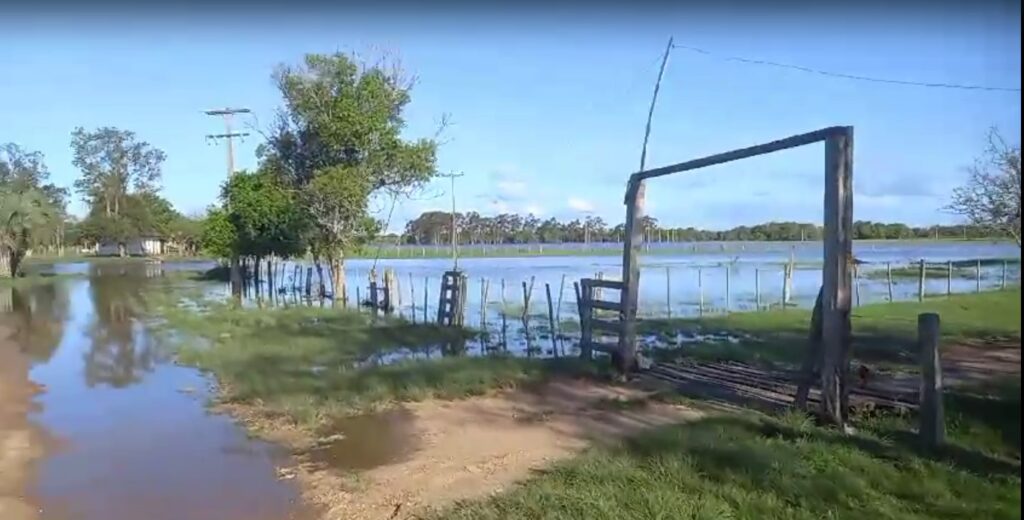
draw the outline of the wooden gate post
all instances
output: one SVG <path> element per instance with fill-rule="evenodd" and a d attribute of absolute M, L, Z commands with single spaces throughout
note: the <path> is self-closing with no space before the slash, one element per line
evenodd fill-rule
<path fill-rule="evenodd" d="M 853 208 L 852 169 L 853 127 L 843 127 L 841 131 L 829 135 L 825 142 L 824 251 L 823 284 L 822 327 L 823 362 L 821 374 L 821 384 L 822 394 L 820 411 L 823 418 L 843 428 L 847 417 L 847 385 L 851 331 L 850 319 L 851 303 L 852 221 Z"/>
<path fill-rule="evenodd" d="M 620 295 L 621 313 L 620 317 L 621 329 L 618 344 L 618 355 L 620 373 L 626 374 L 633 366 L 636 353 L 636 322 L 639 276 L 638 247 L 642 239 L 642 229 L 641 225 L 645 195 L 645 182 L 635 175 L 630 178 L 625 199 L 625 203 L 627 207 L 625 225 L 625 236 L 622 269 L 623 286 Z"/>
<path fill-rule="evenodd" d="M 920 420 L 919 432 L 921 440 L 926 448 L 934 448 L 944 443 L 945 439 L 942 374 L 939 355 L 940 321 L 939 315 L 934 313 L 923 313 L 918 315 L 918 344 L 921 369 Z"/>

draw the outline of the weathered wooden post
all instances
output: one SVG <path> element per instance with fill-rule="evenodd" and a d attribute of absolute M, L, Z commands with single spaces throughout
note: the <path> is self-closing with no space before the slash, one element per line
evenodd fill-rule
<path fill-rule="evenodd" d="M 699 317 L 703 317 L 704 313 L 704 294 L 703 289 L 702 268 L 698 266 L 697 270 L 698 276 L 698 290 L 699 302 L 698 300 L 699 307 L 698 311 Z"/>
<path fill-rule="evenodd" d="M 411 271 L 408 276 L 409 280 L 411 309 L 412 319 L 413 324 L 417 324 L 417 318 L 416 299 L 414 283 Z"/>
<path fill-rule="evenodd" d="M 666 266 L 666 301 L 667 317 L 671 319 L 671 292 L 670 287 L 671 283 L 670 274 L 670 267 Z"/>
<path fill-rule="evenodd" d="M 503 349 L 507 349 L 507 313 L 506 288 L 505 279 L 501 278 L 501 304 L 502 308 L 501 313 L 501 338 Z"/>
<path fill-rule="evenodd" d="M 980 258 L 976 262 L 976 292 L 981 292 L 981 271 L 982 267 Z"/>
<path fill-rule="evenodd" d="M 860 289 L 859 268 L 858 264 L 854 263 L 853 266 L 854 294 L 855 302 L 855 306 L 859 307 L 861 305 L 860 296 Z"/>
<path fill-rule="evenodd" d="M 592 296 L 592 289 L 585 279 L 582 285 L 578 282 L 574 282 L 574 287 L 576 294 L 578 312 L 580 319 L 580 355 L 581 359 L 588 360 L 592 359 L 592 347 L 591 349 L 592 333 L 590 319 L 592 315 L 592 308 L 590 303 Z"/>
<path fill-rule="evenodd" d="M 311 298 L 312 294 L 312 278 L 313 268 L 309 266 L 306 270 L 305 279 L 305 287 L 304 291 L 307 298 Z"/>
<path fill-rule="evenodd" d="M 842 127 L 840 131 L 831 133 L 825 140 L 825 154 L 824 247 L 822 329 L 823 348 L 821 413 L 828 420 L 839 426 L 845 427 L 847 416 L 846 403 L 851 327 L 850 323 L 851 301 L 850 287 L 851 283 L 853 192 L 852 186 L 853 136 L 853 127 Z"/>
<path fill-rule="evenodd" d="M 550 284 L 545 282 L 545 289 L 547 301 L 549 322 L 551 341 L 553 353 L 553 357 L 559 357 L 557 346 L 557 338 L 554 315 L 553 303 L 551 293 Z"/>
<path fill-rule="evenodd" d="M 1007 274 L 1007 261 L 1004 259 L 1002 262 L 1002 267 L 1000 287 L 1002 290 L 1006 290 Z"/>
<path fill-rule="evenodd" d="M 759 268 L 755 268 L 755 310 L 760 311 L 761 309 L 760 284 L 760 272 Z"/>
<path fill-rule="evenodd" d="M 925 260 L 921 259 L 919 262 L 919 268 L 918 299 L 921 303 L 924 299 L 925 293 L 926 271 Z"/>
<path fill-rule="evenodd" d="M 429 281 L 429 277 L 425 275 L 424 280 L 424 286 L 423 309 L 423 322 L 424 324 L 428 323 L 428 315 Z"/>
<path fill-rule="evenodd" d="M 953 266 L 952 260 L 948 260 L 947 263 L 946 296 L 949 297 L 952 293 Z"/>
<path fill-rule="evenodd" d="M 634 175 L 630 177 L 625 200 L 627 208 L 624 228 L 625 238 L 622 268 L 622 278 L 623 284 L 620 296 L 621 328 L 617 349 L 620 372 L 627 373 L 633 365 L 636 353 L 636 320 L 640 271 L 639 266 L 638 247 L 642 240 L 642 221 L 645 196 L 645 183 L 641 177 Z"/>
<path fill-rule="evenodd" d="M 725 312 L 729 313 L 731 308 L 731 304 L 730 300 L 731 296 L 730 284 L 731 272 L 731 265 L 727 263 L 725 266 Z"/>
<path fill-rule="evenodd" d="M 888 295 L 888 302 L 894 302 L 893 289 L 892 275 L 891 266 L 891 262 L 886 262 L 886 272 Z"/>
<path fill-rule="evenodd" d="M 926 448 L 936 448 L 945 442 L 945 430 L 943 396 L 942 373 L 939 350 L 940 338 L 940 318 L 938 314 L 932 313 L 923 313 L 918 315 L 918 344 L 921 367 L 920 420 L 919 432 L 921 440 Z"/>

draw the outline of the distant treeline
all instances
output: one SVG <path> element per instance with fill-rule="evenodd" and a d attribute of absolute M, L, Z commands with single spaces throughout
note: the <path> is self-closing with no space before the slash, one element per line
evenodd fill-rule
<path fill-rule="evenodd" d="M 600 217 L 590 217 L 563 222 L 553 218 L 543 220 L 531 215 L 501 214 L 489 217 L 470 212 L 455 214 L 459 244 L 577 243 L 622 242 L 624 224 L 609 227 Z M 643 218 L 645 241 L 652 242 L 734 241 L 814 241 L 822 239 L 823 227 L 814 224 L 794 222 L 771 222 L 749 226 L 740 226 L 725 230 L 704 230 L 691 227 L 677 228 L 660 226 L 655 218 L 647 216 Z M 1005 238 L 1002 234 L 986 228 L 968 225 L 913 227 L 900 223 L 885 223 L 866 221 L 855 221 L 853 232 L 853 239 L 910 239 L 914 238 L 957 239 Z M 397 243 L 423 245 L 447 244 L 451 242 L 452 215 L 448 212 L 430 211 L 407 223 L 402 235 L 385 236 L 385 240 Z"/>

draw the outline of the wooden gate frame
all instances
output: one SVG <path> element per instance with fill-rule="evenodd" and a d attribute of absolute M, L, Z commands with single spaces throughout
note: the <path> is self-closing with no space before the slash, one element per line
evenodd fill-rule
<path fill-rule="evenodd" d="M 845 400 L 842 395 L 849 362 L 851 289 L 853 192 L 852 187 L 853 161 L 853 126 L 834 126 L 770 142 L 632 174 L 629 179 L 624 202 L 626 206 L 625 237 L 623 252 L 620 320 L 621 324 L 618 345 L 620 368 L 624 373 L 633 367 L 636 354 L 636 321 L 639 274 L 637 255 L 642 236 L 641 223 L 645 198 L 645 180 L 697 169 L 820 142 L 825 142 L 824 203 L 824 259 L 822 289 L 822 355 L 821 360 L 822 412 L 837 424 L 844 424 Z M 813 351 L 807 356 L 818 356 Z"/>

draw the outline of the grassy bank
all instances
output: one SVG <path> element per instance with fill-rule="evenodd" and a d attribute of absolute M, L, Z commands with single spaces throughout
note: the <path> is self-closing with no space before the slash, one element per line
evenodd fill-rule
<path fill-rule="evenodd" d="M 83 275 L 71 273 L 61 273 L 57 274 L 49 273 L 28 273 L 27 275 L 11 278 L 0 278 L 0 287 L 9 287 L 24 288 L 51 283 L 64 279 L 75 278 Z"/>
<path fill-rule="evenodd" d="M 267 414 L 285 416 L 295 423 L 312 427 L 345 416 L 403 401 L 414 401 L 433 397 L 446 399 L 481 394 L 490 390 L 538 381 L 556 373 L 577 373 L 590 369 L 574 360 L 531 360 L 499 355 L 484 356 L 463 356 L 469 332 L 428 325 L 414 325 L 398 320 L 373 320 L 369 315 L 336 309 L 300 307 L 268 309 L 242 309 L 220 304 L 204 304 L 202 311 L 164 298 L 150 309 L 163 320 L 158 329 L 177 346 L 179 361 L 214 373 L 222 385 L 222 398 L 228 402 L 257 404 Z"/>
<path fill-rule="evenodd" d="M 1021 289 L 1016 288 L 1008 290 L 956 295 L 917 302 L 900 302 L 875 304 L 854 308 L 852 316 L 854 338 L 853 357 L 867 362 L 903 364 L 913 362 L 918 313 L 937 312 L 941 317 L 941 332 L 945 343 L 983 339 L 991 336 L 1020 337 L 1021 315 Z M 806 348 L 811 312 L 805 309 L 788 309 L 763 312 L 736 313 L 702 318 L 646 320 L 639 323 L 640 333 L 660 335 L 669 341 L 677 334 L 718 334 L 739 336 L 738 342 L 718 341 L 687 345 L 678 352 L 697 357 L 768 363 L 799 363 Z M 671 351 L 663 351 L 660 355 L 676 355 Z"/>
<path fill-rule="evenodd" d="M 848 436 L 816 426 L 797 413 L 772 418 L 752 413 L 718 414 L 691 423 L 663 428 L 610 447 L 593 448 L 577 458 L 547 469 L 510 490 L 488 499 L 461 503 L 433 514 L 433 518 L 478 520 L 524 518 L 566 519 L 681 518 L 779 519 L 864 518 L 894 519 L 969 518 L 1020 519 L 1020 379 L 1006 389 L 988 394 L 957 394 L 947 397 L 950 445 L 936 452 L 919 451 L 911 419 L 894 417 L 866 418 L 858 422 L 859 434 Z"/>

